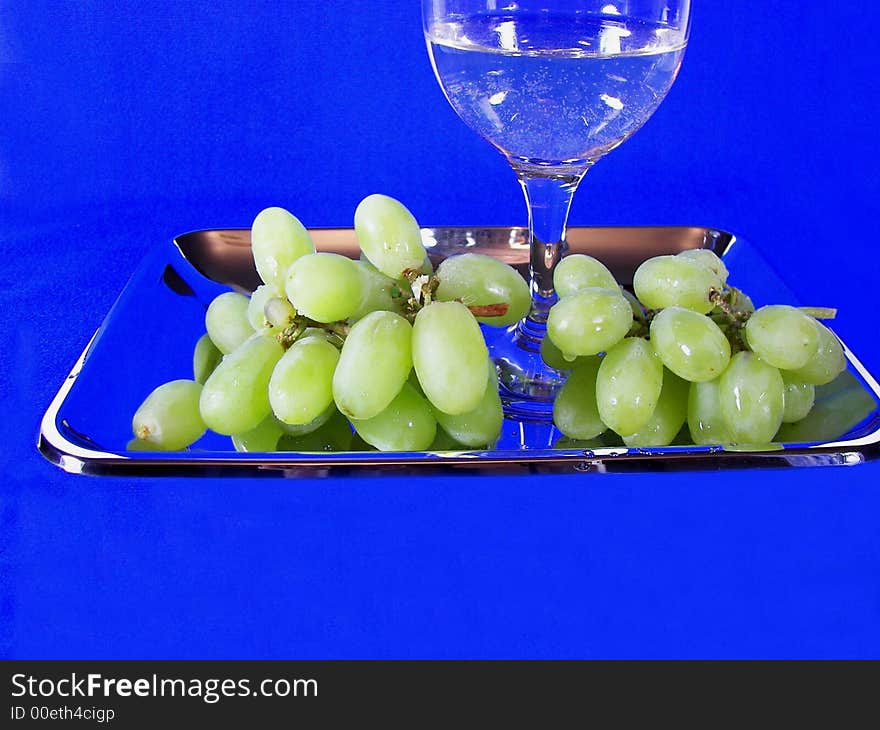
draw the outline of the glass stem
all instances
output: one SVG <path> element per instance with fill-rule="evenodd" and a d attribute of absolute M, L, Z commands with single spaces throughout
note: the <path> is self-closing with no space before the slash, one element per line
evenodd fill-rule
<path fill-rule="evenodd" d="M 553 282 L 553 274 L 555 267 L 566 251 L 565 230 L 573 196 L 587 169 L 562 174 L 514 167 L 525 196 L 528 209 L 530 241 L 530 280 L 532 300 L 532 309 L 527 319 L 534 323 L 545 323 L 550 308 L 556 300 Z"/>

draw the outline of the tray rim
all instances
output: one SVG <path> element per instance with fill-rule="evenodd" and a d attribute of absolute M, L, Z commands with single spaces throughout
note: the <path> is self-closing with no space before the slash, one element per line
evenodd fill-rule
<path fill-rule="evenodd" d="M 457 473 L 594 473 L 708 470 L 722 468 L 789 467 L 823 465 L 852 465 L 880 459 L 880 425 L 869 434 L 852 439 L 758 451 L 727 450 L 714 446 L 698 446 L 650 448 L 607 447 L 586 450 L 574 449 L 497 450 L 492 452 L 468 451 L 444 452 L 341 452 L 337 454 L 298 452 L 257 453 L 205 452 L 122 452 L 88 448 L 69 439 L 58 429 L 58 415 L 96 340 L 112 313 L 112 307 L 77 359 L 41 418 L 37 444 L 38 451 L 50 462 L 68 473 L 111 476 L 280 476 L 297 477 L 356 474 L 360 475 L 409 473 L 426 476 L 435 471 L 450 475 Z M 570 229 L 658 229 L 697 228 L 729 236 L 728 250 L 740 237 L 715 226 L 574 226 Z M 876 398 L 880 399 L 880 384 L 841 339 L 846 358 Z M 422 234 L 439 229 L 475 230 L 494 229 L 513 230 L 522 226 L 422 226 Z M 206 228 L 180 234 L 171 240 L 179 251 L 179 239 L 190 234 L 247 230 L 240 228 Z M 310 228 L 310 230 L 344 231 L 348 228 Z"/>

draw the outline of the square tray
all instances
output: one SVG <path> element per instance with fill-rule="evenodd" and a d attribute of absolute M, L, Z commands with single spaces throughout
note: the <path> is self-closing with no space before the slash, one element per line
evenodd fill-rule
<path fill-rule="evenodd" d="M 168 380 L 192 376 L 191 350 L 204 329 L 204 313 L 213 297 L 231 288 L 250 293 L 260 282 L 251 259 L 249 231 L 244 228 L 188 232 L 148 253 L 69 374 L 43 417 L 37 446 L 47 459 L 68 472 L 104 475 L 305 476 L 386 473 L 552 473 L 673 470 L 858 464 L 878 457 L 880 447 L 880 387 L 844 343 L 849 368 L 831 384 L 817 389 L 815 408 L 804 421 L 786 427 L 785 443 L 766 451 L 748 452 L 690 445 L 655 448 L 567 448 L 556 428 L 506 419 L 499 449 L 477 451 L 431 452 L 236 453 L 229 439 L 210 432 L 185 452 L 127 451 L 132 415 L 151 389 Z M 622 284 L 630 284 L 636 267 L 647 257 L 703 246 L 723 256 L 732 283 L 749 294 L 757 306 L 768 303 L 798 303 L 794 295 L 748 242 L 728 232 L 703 227 L 570 227 L 567 236 L 570 253 L 586 252 L 604 261 Z M 423 240 L 433 261 L 466 251 L 490 254 L 527 273 L 529 252 L 527 230 L 519 227 L 439 227 L 422 229 Z M 353 229 L 313 229 L 311 233 L 318 249 L 358 257 L 358 248 Z"/>

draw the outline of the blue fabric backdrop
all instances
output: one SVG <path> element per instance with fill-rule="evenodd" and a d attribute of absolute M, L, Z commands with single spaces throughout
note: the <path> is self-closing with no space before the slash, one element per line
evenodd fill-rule
<path fill-rule="evenodd" d="M 523 224 L 526 218 L 520 192 L 505 162 L 458 121 L 436 85 L 425 53 L 418 2 L 248 2 L 7 0 L 0 5 L 0 404 L 0 656 L 21 658 L 638 657 L 880 657 L 880 499 L 878 466 L 790 471 L 498 479 L 197 480 L 84 478 L 66 475 L 43 460 L 34 447 L 40 415 L 139 261 L 151 247 L 187 229 L 248 225 L 259 208 L 274 204 L 289 207 L 309 226 L 347 226 L 359 199 L 377 190 L 402 198 L 423 224 Z M 591 171 L 576 198 L 570 221 L 576 224 L 705 224 L 733 230 L 752 240 L 804 300 L 840 307 L 836 329 L 874 373 L 880 370 L 876 317 L 878 185 L 876 37 L 880 7 L 856 1 L 844 15 L 816 2 L 717 3 L 695 0 L 692 38 L 678 82 L 647 127 Z"/>

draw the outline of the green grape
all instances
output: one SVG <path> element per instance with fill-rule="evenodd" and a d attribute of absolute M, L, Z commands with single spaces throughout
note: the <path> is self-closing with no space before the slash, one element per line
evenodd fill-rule
<path fill-rule="evenodd" d="M 465 450 L 466 447 L 456 441 L 440 427 L 438 426 L 434 440 L 428 449 L 431 452 L 458 451 Z"/>
<path fill-rule="evenodd" d="M 743 351 L 733 356 L 729 366 L 719 378 L 719 398 L 722 416 L 733 444 L 768 444 L 772 441 L 781 424 L 784 410 L 784 387 L 782 377 L 777 368 L 763 361 L 754 353 Z"/>
<path fill-rule="evenodd" d="M 311 421 L 305 424 L 289 424 L 282 421 L 273 415 L 277 424 L 284 434 L 294 436 L 301 436 L 313 432 L 325 424 L 333 414 L 338 412 L 335 404 L 331 403 L 324 411 Z"/>
<path fill-rule="evenodd" d="M 566 436 L 561 436 L 553 445 L 553 449 L 566 450 L 592 450 L 598 448 L 606 448 L 607 444 L 600 438 L 584 439 L 573 439 Z"/>
<path fill-rule="evenodd" d="M 233 352 L 225 356 L 205 383 L 199 403 L 200 412 L 207 426 L 218 433 L 228 435 L 245 433 L 258 426 L 263 419 L 270 415 L 271 409 L 268 397 L 268 385 L 273 369 L 285 351 L 271 333 L 256 333 Z"/>
<path fill-rule="evenodd" d="M 652 345 L 666 367 L 680 377 L 692 382 L 704 382 L 718 377 L 728 365 L 731 352 L 730 343 L 721 330 L 710 318 L 685 308 L 675 306 L 662 309 L 653 319 L 650 326 L 650 334 Z"/>
<path fill-rule="evenodd" d="M 409 376 L 412 366 L 412 328 L 407 320 L 393 312 L 377 311 L 367 315 L 352 326 L 345 340 L 332 382 L 333 397 L 338 408 L 346 416 L 352 419 L 367 419 L 377 415 L 386 408 L 400 391 Z"/>
<path fill-rule="evenodd" d="M 285 424 L 302 425 L 311 423 L 329 408 L 333 403 L 332 383 L 334 371 L 340 356 L 339 352 L 331 343 L 316 337 L 310 337 L 294 343 L 283 355 L 274 368 L 268 387 L 269 402 L 276 417 Z"/>
<path fill-rule="evenodd" d="M 555 268 L 553 275 L 554 288 L 559 298 L 563 298 L 586 288 L 599 288 L 615 290 L 620 286 L 613 275 L 603 263 L 593 257 L 582 254 L 573 254 L 564 257 Z"/>
<path fill-rule="evenodd" d="M 327 323 L 346 319 L 357 311 L 364 296 L 364 282 L 359 265 L 352 260 L 339 254 L 322 252 L 305 255 L 297 259 L 288 270 L 285 291 L 288 299 L 299 313 L 318 322 Z"/>
<path fill-rule="evenodd" d="M 223 355 L 212 341 L 209 335 L 206 333 L 199 338 L 194 349 L 193 356 L 193 370 L 194 380 L 203 385 L 221 359 Z"/>
<path fill-rule="evenodd" d="M 515 269 L 499 260 L 483 254 L 468 253 L 451 256 L 440 263 L 436 274 L 440 282 L 435 298 L 441 301 L 459 300 L 467 306 L 478 305 L 503 304 L 509 305 L 506 314 L 492 317 L 477 317 L 478 321 L 493 326 L 503 327 L 516 323 L 528 314 L 531 304 L 529 285 Z"/>
<path fill-rule="evenodd" d="M 698 445 L 728 444 L 732 442 L 732 438 L 722 415 L 719 390 L 720 377 L 710 381 L 691 383 L 689 390 L 688 400 L 687 421 L 692 441 Z"/>
<path fill-rule="evenodd" d="M 236 292 L 226 292 L 218 296 L 210 303 L 205 316 L 205 324 L 208 335 L 217 348 L 224 354 L 228 354 L 237 348 L 254 333 L 254 328 L 249 323 L 247 314 L 249 302 L 248 298 Z"/>
<path fill-rule="evenodd" d="M 249 300 L 247 311 L 247 318 L 250 325 L 255 331 L 271 325 L 266 316 L 265 309 L 269 300 L 281 296 L 278 290 L 274 285 L 268 284 L 263 284 L 256 289 L 252 294 Z"/>
<path fill-rule="evenodd" d="M 669 446 L 677 436 L 686 420 L 688 404 L 689 383 L 669 370 L 664 368 L 662 387 L 656 406 L 647 423 L 639 429 L 637 433 L 622 437 L 628 447 L 660 447 Z"/>
<path fill-rule="evenodd" d="M 559 300 L 550 310 L 547 322 L 547 335 L 563 354 L 566 359 L 571 360 L 578 356 L 594 355 L 607 350 L 623 339 L 627 334 L 633 322 L 633 313 L 630 305 L 618 289 L 586 288 Z"/>
<path fill-rule="evenodd" d="M 489 355 L 479 325 L 469 310 L 459 302 L 435 302 L 418 311 L 413 327 L 412 352 L 414 367 L 424 394 L 437 409 L 451 415 L 459 415 L 474 411 L 480 404 L 486 389 L 485 363 Z"/>
<path fill-rule="evenodd" d="M 392 292 L 398 287 L 398 283 L 381 273 L 367 261 L 356 262 L 362 278 L 362 298 L 356 310 L 349 318 L 349 322 L 354 322 L 374 311 L 395 311 L 397 307 Z"/>
<path fill-rule="evenodd" d="M 687 249 L 678 253 L 677 257 L 692 261 L 701 265 L 713 272 L 718 278 L 722 284 L 726 283 L 729 275 L 729 271 L 723 261 L 711 250 L 702 248 L 695 249 Z"/>
<path fill-rule="evenodd" d="M 566 360 L 562 352 L 552 341 L 549 337 L 545 337 L 541 340 L 540 351 L 541 357 L 545 364 L 557 370 L 570 370 L 574 368 L 576 364 L 582 358 L 577 358 L 574 360 Z"/>
<path fill-rule="evenodd" d="M 783 423 L 793 423 L 801 420 L 809 414 L 815 401 L 815 386 L 798 379 L 790 371 L 781 371 L 784 388 L 784 400 Z"/>
<path fill-rule="evenodd" d="M 588 358 L 582 358 L 555 397 L 553 409 L 553 421 L 557 428 L 567 437 L 578 440 L 587 440 L 595 438 L 607 429 L 600 416 L 597 403 L 596 388 L 597 375 L 602 359 L 596 356 Z"/>
<path fill-rule="evenodd" d="M 438 411 L 434 414 L 443 430 L 451 436 L 458 444 L 473 448 L 490 447 L 499 439 L 503 422 L 503 409 L 498 390 L 497 376 L 494 364 L 490 359 L 488 366 L 488 380 L 483 397 L 476 409 L 463 414 L 451 415 Z"/>
<path fill-rule="evenodd" d="M 273 416 L 269 416 L 253 429 L 241 434 L 235 434 L 230 437 L 236 452 L 276 452 L 279 440 L 283 433 L 281 427 Z"/>
<path fill-rule="evenodd" d="M 339 335 L 326 329 L 318 327 L 307 327 L 302 333 L 297 341 L 299 342 L 307 339 L 314 338 L 333 344 L 334 346 L 341 347 L 343 341 Z"/>
<path fill-rule="evenodd" d="M 274 285 L 279 292 L 284 290 L 288 270 L 292 263 L 300 257 L 316 250 L 307 230 L 298 219 L 282 208 L 272 207 L 259 212 L 252 225 L 251 236 L 251 246 L 256 269 L 264 283 Z"/>
<path fill-rule="evenodd" d="M 714 305 L 710 298 L 711 293 L 723 290 L 723 285 L 717 274 L 696 261 L 672 255 L 664 255 L 648 259 L 639 266 L 634 275 L 633 284 L 635 294 L 643 305 L 651 309 L 660 309 L 671 306 L 680 306 L 704 314 L 712 310 Z"/>
<path fill-rule="evenodd" d="M 293 434 L 286 433 L 282 435 L 278 443 L 278 450 L 282 451 L 306 453 L 311 452 L 343 452 L 360 449 L 354 448 L 352 428 L 347 419 L 334 408 L 329 410 L 329 417 L 318 428 L 307 433 Z"/>
<path fill-rule="evenodd" d="M 405 383 L 402 389 L 385 410 L 369 419 L 352 421 L 355 431 L 368 443 L 382 451 L 426 451 L 435 440 L 437 423 L 430 407 L 425 399 L 416 392 L 409 384 Z"/>
<path fill-rule="evenodd" d="M 815 385 L 823 385 L 831 382 L 842 372 L 846 369 L 846 357 L 838 339 L 825 325 L 817 321 L 812 320 L 817 332 L 817 349 L 812 358 L 803 366 L 791 372 L 792 376 L 807 383 Z"/>
<path fill-rule="evenodd" d="M 174 380 L 158 387 L 150 393 L 134 414 L 132 422 L 133 433 L 136 438 L 147 442 L 161 450 L 182 450 L 199 439 L 206 432 L 206 426 L 199 412 L 199 399 L 204 386 L 192 380 Z"/>
<path fill-rule="evenodd" d="M 265 319 L 269 326 L 273 327 L 279 330 L 284 330 L 292 324 L 296 315 L 296 311 L 284 295 L 268 299 L 264 306 L 264 313 Z"/>
<path fill-rule="evenodd" d="M 140 439 L 135 437 L 129 440 L 126 445 L 126 451 L 147 452 L 152 452 L 173 451 L 177 449 L 168 449 L 149 441 Z"/>
<path fill-rule="evenodd" d="M 354 452 L 375 452 L 379 450 L 367 443 L 360 435 L 352 431 L 350 444 L 347 450 Z M 430 450 L 434 450 L 432 442 L 432 446 Z"/>
<path fill-rule="evenodd" d="M 357 207 L 354 217 L 354 227 L 360 247 L 368 259 L 380 272 L 393 279 L 400 279 L 406 270 L 418 270 L 423 266 L 427 255 L 422 243 L 419 225 L 408 209 L 395 199 L 384 195 L 374 194 L 362 200 Z"/>
<path fill-rule="evenodd" d="M 745 334 L 749 348 L 765 362 L 779 369 L 794 370 L 805 366 L 815 355 L 818 345 L 818 334 L 813 319 L 796 308 L 786 305 L 768 305 L 760 308 L 749 317 L 745 327 Z"/>
<path fill-rule="evenodd" d="M 646 318 L 646 313 L 644 308 L 634 294 L 625 289 L 621 288 L 620 290 L 622 295 L 629 303 L 632 311 L 634 320 L 645 322 Z"/>
<path fill-rule="evenodd" d="M 623 340 L 610 349 L 602 359 L 596 378 L 596 397 L 599 413 L 603 422 L 621 436 L 633 435 L 647 424 L 655 408 L 660 395 L 663 379 L 663 365 L 650 343 L 640 338 L 631 337 Z"/>

